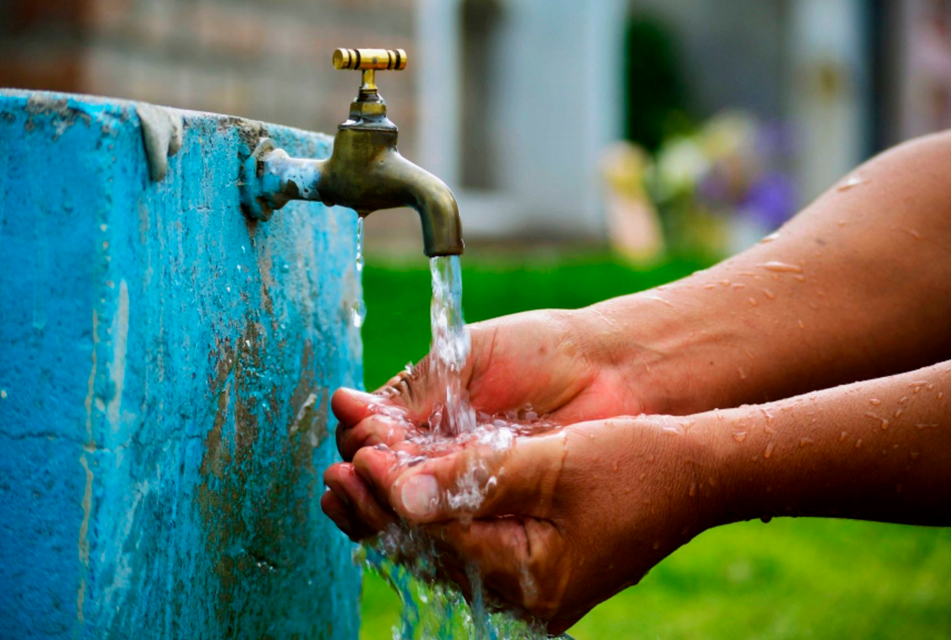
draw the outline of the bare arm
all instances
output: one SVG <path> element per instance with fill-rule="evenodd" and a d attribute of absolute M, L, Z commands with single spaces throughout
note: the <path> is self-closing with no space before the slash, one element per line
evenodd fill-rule
<path fill-rule="evenodd" d="M 725 484 L 722 494 L 725 521 L 776 516 L 825 516 L 951 527 L 951 361 L 911 372 L 826 390 L 757 407 L 747 407 L 700 416 L 712 429 Z"/>
<path fill-rule="evenodd" d="M 863 165 L 792 220 L 775 237 L 727 261 L 668 286 L 600 303 L 584 311 L 596 332 L 605 336 L 603 360 L 612 362 L 616 374 L 638 389 L 648 412 L 687 413 L 785 397 L 838 384 L 905 371 L 951 357 L 951 335 L 946 326 L 951 313 L 951 133 L 941 133 L 899 146 Z"/>

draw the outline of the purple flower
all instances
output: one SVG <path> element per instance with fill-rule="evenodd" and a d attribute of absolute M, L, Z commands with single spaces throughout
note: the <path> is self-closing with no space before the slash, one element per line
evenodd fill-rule
<path fill-rule="evenodd" d="M 764 228 L 775 229 L 792 216 L 796 207 L 796 197 L 795 188 L 790 178 L 779 172 L 767 172 L 762 174 L 750 188 L 744 201 L 743 206 L 751 219 L 761 224 Z"/>

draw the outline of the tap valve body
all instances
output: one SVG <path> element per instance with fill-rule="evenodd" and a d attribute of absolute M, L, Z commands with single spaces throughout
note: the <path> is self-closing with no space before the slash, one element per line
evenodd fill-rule
<path fill-rule="evenodd" d="M 351 104 L 349 118 L 339 125 L 331 156 L 325 160 L 292 158 L 269 139 L 262 139 L 242 166 L 241 206 L 248 217 L 266 221 L 290 200 L 318 201 L 328 206 L 340 205 L 354 209 L 362 218 L 377 210 L 408 206 L 417 210 L 422 226 L 425 252 L 427 256 L 460 255 L 464 248 L 457 204 L 450 189 L 438 178 L 402 157 L 397 150 L 398 128 L 386 117 L 386 105 L 375 83 L 375 70 L 402 70 L 406 64 L 406 54 L 403 50 L 367 49 L 337 49 L 332 57 L 336 69 L 362 70 L 363 78 L 357 97 Z"/>

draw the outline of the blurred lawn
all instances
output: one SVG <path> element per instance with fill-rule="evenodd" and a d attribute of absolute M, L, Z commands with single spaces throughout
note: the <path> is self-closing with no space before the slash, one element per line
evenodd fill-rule
<path fill-rule="evenodd" d="M 578 640 L 653 638 L 951 638 L 951 530 L 921 528 L 846 521 L 777 519 L 767 525 L 759 522 L 738 524 L 709 531 L 659 565 L 637 586 L 602 604 L 569 632 Z M 469 322 L 529 309 L 550 307 L 573 308 L 674 280 L 706 265 L 681 262 L 662 265 L 645 272 L 630 270 L 603 253 L 518 259 L 463 258 L 465 316 Z M 428 351 L 430 282 L 427 264 L 422 259 L 399 267 L 370 260 L 363 277 L 368 314 L 363 333 L 366 388 L 376 388 L 409 361 L 416 361 Z M 365 575 L 361 640 L 386 640 L 398 615 L 399 601 L 379 577 Z"/>

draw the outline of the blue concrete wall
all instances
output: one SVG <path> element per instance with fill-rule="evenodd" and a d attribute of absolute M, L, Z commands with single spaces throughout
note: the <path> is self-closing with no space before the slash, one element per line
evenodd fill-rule
<path fill-rule="evenodd" d="M 329 397 L 335 387 L 361 383 L 360 336 L 350 323 L 351 308 L 361 293 L 354 271 L 356 218 L 352 211 L 304 203 L 291 203 L 266 223 L 249 222 L 239 210 L 239 165 L 261 135 L 268 135 L 294 155 L 322 157 L 330 153 L 328 137 L 210 114 L 184 113 L 184 143 L 162 180 L 152 182 L 135 105 L 86 97 L 0 91 L 0 636 L 7 638 L 356 638 L 360 574 L 350 559 L 351 546 L 319 512 L 322 470 L 335 458 Z"/>

